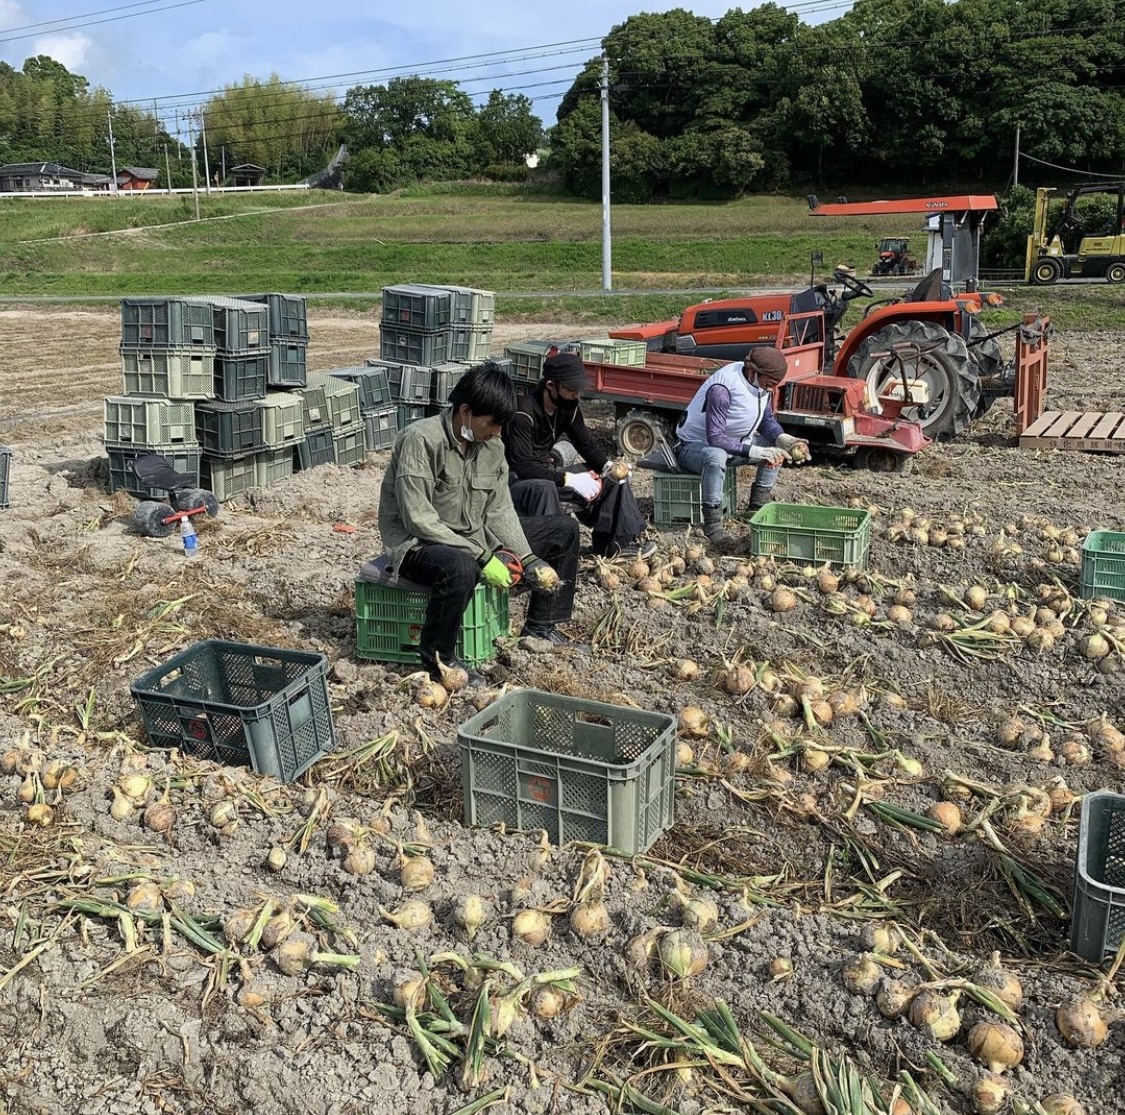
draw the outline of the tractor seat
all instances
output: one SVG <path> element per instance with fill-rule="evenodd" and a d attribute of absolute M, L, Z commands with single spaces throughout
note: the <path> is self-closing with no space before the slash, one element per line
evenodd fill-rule
<path fill-rule="evenodd" d="M 941 268 L 935 268 L 921 280 L 910 294 L 903 299 L 904 302 L 916 302 L 939 301 L 943 299 L 943 282 Z"/>

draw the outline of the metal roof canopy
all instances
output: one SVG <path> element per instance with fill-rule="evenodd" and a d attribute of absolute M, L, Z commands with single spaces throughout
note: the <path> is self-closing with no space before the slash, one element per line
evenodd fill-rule
<path fill-rule="evenodd" d="M 811 216 L 875 216 L 911 213 L 923 214 L 937 220 L 937 227 L 931 234 L 940 240 L 940 265 L 944 282 L 952 285 L 963 281 L 968 289 L 976 289 L 979 274 L 980 234 L 988 214 L 1000 208 L 994 195 L 976 195 L 966 194 L 919 198 L 910 198 L 849 203 L 845 197 L 836 202 L 821 204 L 815 195 L 807 195 Z"/>

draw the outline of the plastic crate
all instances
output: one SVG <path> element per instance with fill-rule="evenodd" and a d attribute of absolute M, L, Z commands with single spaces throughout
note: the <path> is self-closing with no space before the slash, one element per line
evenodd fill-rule
<path fill-rule="evenodd" d="M 164 350 L 122 348 L 123 389 L 126 395 L 164 397 L 173 400 L 192 400 L 211 399 L 215 397 L 215 352 L 213 348 L 205 350 L 174 349 Z"/>
<path fill-rule="evenodd" d="M 196 403 L 195 418 L 200 444 L 209 456 L 240 456 L 264 448 L 262 403 L 258 401 L 242 402 L 212 402 Z"/>
<path fill-rule="evenodd" d="M 110 396 L 103 400 L 104 430 L 104 441 L 109 444 L 124 445 L 132 444 L 161 445 L 196 445 L 195 412 L 192 402 L 125 396 Z"/>
<path fill-rule="evenodd" d="M 12 452 L 9 448 L 0 445 L 0 509 L 6 509 L 10 506 L 9 497 L 10 471 Z"/>
<path fill-rule="evenodd" d="M 504 696 L 463 723 L 458 730 L 466 824 L 476 826 L 503 824 L 510 829 L 544 829 L 554 845 L 577 841 L 609 845 L 627 854 L 643 854 L 672 823 L 675 756 L 675 720 L 669 715 L 522 688 Z"/>
<path fill-rule="evenodd" d="M 700 475 L 689 473 L 653 473 L 653 522 L 657 528 L 666 529 L 688 525 L 701 525 L 703 521 L 702 506 L 702 483 Z M 732 517 L 737 509 L 737 468 L 728 468 L 725 473 L 722 505 L 723 517 Z"/>
<path fill-rule="evenodd" d="M 307 381 L 307 342 L 284 339 L 271 339 L 269 346 L 269 358 L 267 380 L 268 386 L 285 387 L 293 387 L 304 386 Z"/>
<path fill-rule="evenodd" d="M 180 298 L 133 298 L 121 300 L 122 346 L 145 348 L 216 348 L 212 310 L 208 301 Z"/>
<path fill-rule="evenodd" d="M 248 454 L 241 457 L 220 457 L 204 455 L 200 464 L 201 486 L 211 491 L 220 503 L 245 494 L 252 488 L 257 486 L 256 454 Z"/>
<path fill-rule="evenodd" d="M 1073 895 L 1070 947 L 1080 957 L 1097 964 L 1113 958 L 1125 933 L 1125 796 L 1102 790 L 1083 796 Z"/>
<path fill-rule="evenodd" d="M 358 658 L 385 662 L 418 663 L 418 646 L 429 597 L 428 588 L 402 578 L 391 584 L 384 571 L 384 558 L 365 564 L 355 582 L 356 654 Z M 472 667 L 495 657 L 495 640 L 509 634 L 509 594 L 479 582 L 463 614 L 461 631 L 456 644 L 455 655 Z"/>
<path fill-rule="evenodd" d="M 308 387 L 318 387 L 323 392 L 328 423 L 339 429 L 358 425 L 362 422 L 359 388 L 352 382 L 322 373 L 310 375 Z"/>
<path fill-rule="evenodd" d="M 558 346 L 552 342 L 526 342 L 507 346 L 504 351 L 504 356 L 511 361 L 511 377 L 517 383 L 536 385 L 542 377 L 544 361 L 547 357 L 558 352 Z"/>
<path fill-rule="evenodd" d="M 750 521 L 750 554 L 819 565 L 827 562 L 841 566 L 866 568 L 871 534 L 871 515 L 865 510 L 818 505 L 769 503 L 754 514 Z"/>
<path fill-rule="evenodd" d="M 487 290 L 454 286 L 448 288 L 453 295 L 452 320 L 453 324 L 468 324 L 475 327 L 486 326 L 491 328 L 495 319 L 495 293 Z"/>
<path fill-rule="evenodd" d="M 129 690 L 137 703 L 150 741 L 156 746 L 181 748 L 185 753 L 229 765 L 250 765 L 257 774 L 291 782 L 335 746 L 335 734 L 327 688 L 327 660 L 323 654 L 213 640 L 195 643 L 132 683 Z"/>
<path fill-rule="evenodd" d="M 345 467 L 356 467 L 364 462 L 366 455 L 366 427 L 362 422 L 346 428 L 333 428 L 334 458 L 336 464 Z"/>
<path fill-rule="evenodd" d="M 391 399 L 397 403 L 428 403 L 431 397 L 433 374 L 432 366 L 417 366 L 408 364 L 390 368 L 389 379 L 391 394 Z"/>
<path fill-rule="evenodd" d="M 173 448 L 159 445 L 143 446 L 134 444 L 126 446 L 105 445 L 109 463 L 109 492 L 123 490 L 141 500 L 169 501 L 171 494 L 167 489 L 146 486 L 132 470 L 132 464 L 138 457 L 152 453 L 159 453 L 175 471 L 195 477 L 195 486 L 207 487 L 201 482 L 201 450 L 197 447 L 178 446 Z"/>
<path fill-rule="evenodd" d="M 307 432 L 303 440 L 297 444 L 295 452 L 296 457 L 295 468 L 299 471 L 335 462 L 333 431 L 330 426 L 323 426 Z"/>
<path fill-rule="evenodd" d="M 430 416 L 427 406 L 398 404 L 395 409 L 396 417 L 396 428 L 399 432 L 412 423 Z"/>
<path fill-rule="evenodd" d="M 1125 533 L 1102 531 L 1092 531 L 1083 542 L 1080 581 L 1080 597 L 1086 599 L 1102 597 L 1125 602 Z"/>
<path fill-rule="evenodd" d="M 454 361 L 437 365 L 432 370 L 431 388 L 429 400 L 432 405 L 444 406 L 448 403 L 450 393 L 465 373 L 472 365 L 468 362 Z"/>
<path fill-rule="evenodd" d="M 605 338 L 578 341 L 578 349 L 582 360 L 591 362 L 629 366 L 644 366 L 648 350 L 645 342 Z"/>
<path fill-rule="evenodd" d="M 465 327 L 455 327 L 451 333 L 449 352 L 449 359 L 457 361 L 467 361 L 473 364 L 478 363 L 487 358 L 491 347 L 492 335 L 492 327 L 488 326 L 483 328 Z"/>
<path fill-rule="evenodd" d="M 374 410 L 387 405 L 392 401 L 389 373 L 389 366 L 381 365 L 342 367 L 328 371 L 328 376 L 343 380 L 355 386 L 359 394 L 359 404 L 362 411 Z"/>
<path fill-rule="evenodd" d="M 382 299 L 381 321 L 384 327 L 394 330 L 403 329 L 431 332 L 448 327 L 452 323 L 453 295 L 448 288 L 418 284 L 387 287 L 383 288 Z"/>
<path fill-rule="evenodd" d="M 222 352 L 239 355 L 258 353 L 268 349 L 270 337 L 269 331 L 270 319 L 269 306 L 245 300 L 217 297 L 210 300 L 214 318 L 215 345 Z"/>
<path fill-rule="evenodd" d="M 261 409 L 262 421 L 262 437 L 265 448 L 279 448 L 292 445 L 304 439 L 305 433 L 303 401 L 296 395 L 283 392 L 269 392 L 257 405 Z"/>
<path fill-rule="evenodd" d="M 243 301 L 258 303 L 265 303 L 268 308 L 268 333 L 271 341 L 289 339 L 308 342 L 307 302 L 304 296 L 292 296 L 274 293 L 241 296 Z"/>
<path fill-rule="evenodd" d="M 450 357 L 451 330 L 447 329 L 433 332 L 405 329 L 385 324 L 380 327 L 380 358 L 388 361 L 428 367 L 447 361 Z"/>
<path fill-rule="evenodd" d="M 391 448 L 398 433 L 397 416 L 398 406 L 390 406 L 362 412 L 365 426 L 365 447 L 368 452 L 374 452 Z"/>
<path fill-rule="evenodd" d="M 267 487 L 275 482 L 292 476 L 294 461 L 292 449 L 285 448 L 278 449 L 268 449 L 254 455 L 255 487 Z"/>
<path fill-rule="evenodd" d="M 270 356 L 268 352 L 252 355 L 229 355 L 219 352 L 215 359 L 214 394 L 218 399 L 229 402 L 263 398 L 267 392 Z"/>

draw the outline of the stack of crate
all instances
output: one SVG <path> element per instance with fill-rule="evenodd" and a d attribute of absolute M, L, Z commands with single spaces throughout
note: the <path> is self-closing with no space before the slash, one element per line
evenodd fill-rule
<path fill-rule="evenodd" d="M 358 391 L 361 418 L 364 424 L 365 448 L 367 453 L 390 448 L 397 433 L 397 407 L 392 400 L 390 377 L 391 365 L 382 362 L 370 361 L 366 365 L 344 367 L 331 370 L 328 375 L 353 384 Z"/>
<path fill-rule="evenodd" d="M 429 367 L 451 360 L 478 362 L 487 358 L 490 349 L 495 309 L 495 296 L 493 292 L 464 287 L 413 284 L 383 288 L 380 357 L 389 361 Z"/>
<path fill-rule="evenodd" d="M 280 388 L 304 387 L 307 381 L 307 349 L 309 341 L 306 301 L 304 297 L 270 293 L 245 296 L 246 301 L 266 304 L 268 308 L 268 331 L 269 353 L 268 386 Z"/>
<path fill-rule="evenodd" d="M 362 463 L 366 455 L 364 421 L 361 410 L 359 389 L 353 381 L 326 373 L 310 373 L 305 387 L 293 392 L 302 397 L 307 434 L 311 433 L 322 442 L 325 437 L 330 438 L 332 445 L 332 461 L 339 465 L 353 467 Z"/>
<path fill-rule="evenodd" d="M 194 402 L 215 398 L 217 348 L 212 309 L 206 300 L 181 298 L 128 298 L 121 302 L 122 328 L 121 352 L 124 395 L 104 399 L 104 441 L 109 463 L 109 491 L 123 490 L 139 499 L 167 500 L 169 492 L 142 484 L 131 465 L 140 456 L 159 452 L 175 470 L 193 477 L 198 487 L 201 474 L 201 449 L 195 429 Z"/>

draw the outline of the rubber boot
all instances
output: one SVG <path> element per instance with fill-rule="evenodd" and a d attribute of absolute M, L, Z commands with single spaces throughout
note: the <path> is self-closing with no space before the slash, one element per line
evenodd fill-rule
<path fill-rule="evenodd" d="M 768 487 L 758 483 L 754 483 L 751 488 L 747 508 L 747 514 L 752 515 L 762 508 L 772 500 L 772 487 Z"/>
<path fill-rule="evenodd" d="M 703 531 L 709 542 L 718 547 L 729 547 L 735 540 L 734 536 L 723 527 L 723 517 L 721 507 L 704 505 L 702 509 L 703 517 Z"/>

